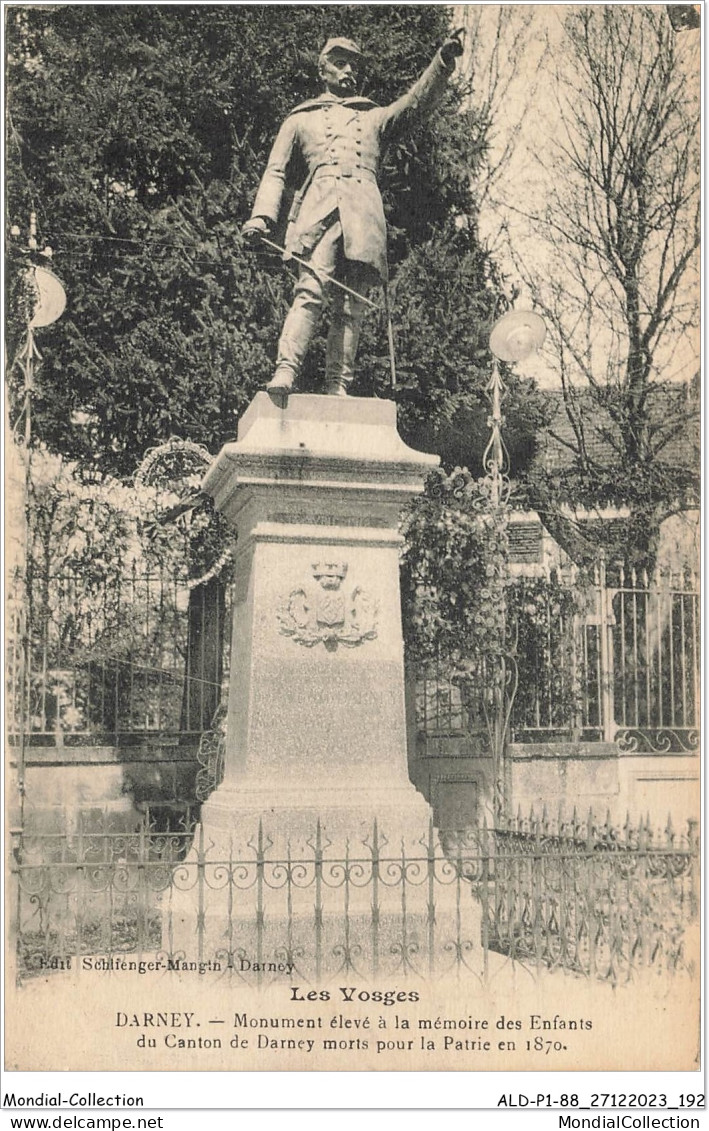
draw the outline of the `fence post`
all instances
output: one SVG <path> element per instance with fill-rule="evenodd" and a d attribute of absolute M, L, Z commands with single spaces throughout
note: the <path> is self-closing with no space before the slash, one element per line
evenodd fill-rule
<path fill-rule="evenodd" d="M 700 904 L 699 873 L 699 851 L 700 847 L 699 826 L 697 819 L 688 819 L 688 842 L 690 857 L 690 914 L 693 918 L 697 915 Z"/>
<path fill-rule="evenodd" d="M 593 896 L 593 886 L 585 881 L 584 872 L 580 876 L 577 868 L 574 878 L 574 887 L 575 905 L 578 906 L 580 894 L 587 910 L 588 927 L 589 961 L 588 975 L 593 978 L 597 973 L 597 941 L 598 913 Z M 595 840 L 594 829 L 594 817 L 592 808 L 589 808 L 586 820 L 585 830 L 581 824 L 581 831 L 584 837 L 584 852 L 580 858 L 583 862 L 584 869 L 591 868 L 594 855 Z M 581 892 L 578 891 L 581 884 Z"/>
<path fill-rule="evenodd" d="M 137 893 L 137 945 L 140 954 L 144 951 L 147 938 L 147 917 L 145 872 L 148 859 L 148 846 L 149 842 L 146 837 L 146 824 L 144 815 L 138 827 L 138 854 L 137 877 L 138 888 Z"/>
<path fill-rule="evenodd" d="M 530 823 L 533 837 L 533 854 L 531 858 L 532 916 L 532 926 L 534 954 L 537 971 L 541 969 L 542 961 L 546 943 L 546 918 L 544 904 L 544 861 L 542 853 L 542 829 L 539 817 L 535 814 L 530 814 L 531 819 Z"/>
<path fill-rule="evenodd" d="M 316 981 L 321 978 L 322 952 L 323 916 L 322 887 L 323 881 L 323 854 L 322 831 L 321 822 L 318 816 L 316 827 L 315 856 L 315 899 L 314 914 L 315 936 L 315 967 Z"/>
<path fill-rule="evenodd" d="M 197 916 L 198 948 L 198 961 L 202 964 L 203 958 L 205 923 L 205 855 L 204 832 L 204 825 L 201 820 L 199 824 L 197 863 L 198 874 L 197 878 L 198 888 L 198 911 Z"/>
<path fill-rule="evenodd" d="M 257 845 L 257 890 L 256 929 L 257 933 L 256 952 L 258 965 L 257 980 L 257 987 L 261 988 L 262 982 L 264 934 L 265 921 L 264 916 L 264 894 L 265 846 L 262 820 L 259 818 Z"/>
<path fill-rule="evenodd" d="M 433 821 L 430 818 L 427 845 L 427 876 L 428 886 L 427 915 L 428 937 L 428 964 L 429 974 L 433 975 L 435 964 L 435 858 L 436 854 Z"/>
<path fill-rule="evenodd" d="M 601 688 L 600 686 L 602 737 L 604 742 L 610 743 L 614 741 L 616 726 L 615 720 L 612 628 L 614 621 L 612 606 L 612 595 L 608 588 L 605 553 L 601 553 L 599 561 L 599 619 L 601 678 Z"/>
<path fill-rule="evenodd" d="M 343 969 L 348 971 L 354 968 L 352 960 L 351 932 L 350 911 L 350 880 L 351 872 L 349 850 L 349 837 L 345 842 L 344 883 L 343 882 L 344 905 L 343 909 L 344 913 L 344 962 Z"/>
<path fill-rule="evenodd" d="M 86 884 L 86 877 L 85 860 L 86 848 L 84 840 L 84 814 L 81 810 L 78 815 L 77 858 L 75 898 L 75 927 L 76 933 L 74 950 L 76 959 L 76 971 L 77 975 L 81 973 L 82 965 L 81 961 L 83 950 L 82 946 L 84 929 L 84 919 Z"/>
<path fill-rule="evenodd" d="M 371 853 L 372 857 L 372 890 L 371 923 L 372 967 L 372 972 L 375 977 L 378 973 L 379 965 L 379 928 L 380 922 L 379 891 L 378 887 L 379 879 L 380 851 L 378 822 L 375 816 L 373 824 Z"/>
<path fill-rule="evenodd" d="M 9 903 L 10 911 L 8 927 L 8 941 L 6 957 L 6 973 L 9 986 L 20 985 L 22 925 L 21 919 L 22 909 L 21 867 L 23 860 L 23 831 L 21 827 L 10 829 L 10 859 L 9 863 L 10 881 Z"/>
<path fill-rule="evenodd" d="M 486 817 L 483 815 L 482 836 L 480 845 L 481 855 L 481 939 L 483 951 L 483 982 L 487 985 L 488 975 L 490 936 L 489 909 L 490 893 L 489 889 L 490 881 L 490 849 L 489 832 Z"/>
<path fill-rule="evenodd" d="M 401 943 L 402 965 L 402 974 L 406 975 L 408 966 L 409 956 L 409 945 L 407 911 L 407 894 L 406 890 L 407 868 L 405 842 L 402 836 L 401 843 L 401 899 L 400 903 L 401 911 Z"/>

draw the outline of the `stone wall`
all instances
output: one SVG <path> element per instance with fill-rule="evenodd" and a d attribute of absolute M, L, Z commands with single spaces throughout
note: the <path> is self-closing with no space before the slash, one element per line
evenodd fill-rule
<path fill-rule="evenodd" d="M 76 827 L 80 818 L 90 818 L 100 813 L 111 816 L 115 826 L 130 825 L 140 809 L 149 806 L 164 819 L 171 810 L 177 817 L 196 804 L 195 781 L 199 767 L 196 748 L 191 746 L 143 743 L 139 745 L 120 747 L 96 746 L 29 746 L 25 752 L 23 823 L 27 832 L 47 832 Z M 20 767 L 16 749 L 10 747 L 8 787 L 10 825 L 16 828 L 19 818 L 19 787 Z"/>

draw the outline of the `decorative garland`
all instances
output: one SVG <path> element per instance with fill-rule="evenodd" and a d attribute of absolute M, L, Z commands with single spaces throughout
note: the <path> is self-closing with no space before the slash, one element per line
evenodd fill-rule
<path fill-rule="evenodd" d="M 134 482 L 136 486 L 159 486 L 161 482 L 150 479 L 150 473 L 157 464 L 166 457 L 178 453 L 191 453 L 196 456 L 203 467 L 208 467 L 211 463 L 213 458 L 205 447 L 192 441 L 182 439 L 173 436 L 166 442 L 148 450 L 134 476 Z M 179 478 L 185 478 L 184 471 Z"/>
<path fill-rule="evenodd" d="M 172 485 L 178 497 L 182 497 L 189 485 L 188 480 L 195 473 L 204 471 L 212 462 L 213 457 L 202 444 L 172 436 L 168 441 L 149 450 L 134 475 L 135 487 L 167 488 Z M 197 577 L 188 579 L 187 585 L 190 590 L 205 584 L 221 573 L 234 556 L 229 546 L 223 548 L 210 568 Z M 207 527 L 219 542 L 225 536 L 219 526 L 224 523 L 217 515 L 212 514 Z M 169 471 L 170 461 L 186 460 L 187 464 L 191 461 L 194 469 L 191 473 L 182 468 L 178 475 Z M 205 508 L 206 496 L 201 499 L 197 496 L 191 508 L 192 512 Z"/>

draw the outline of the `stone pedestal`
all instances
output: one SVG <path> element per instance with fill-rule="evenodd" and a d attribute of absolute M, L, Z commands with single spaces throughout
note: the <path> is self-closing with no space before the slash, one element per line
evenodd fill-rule
<path fill-rule="evenodd" d="M 358 979 L 422 976 L 435 967 L 446 969 L 456 955 L 479 963 L 480 914 L 469 883 L 443 858 L 435 837 L 429 837 L 430 809 L 408 777 L 399 568 L 399 522 L 403 506 L 422 489 L 425 475 L 439 460 L 409 449 L 397 435 L 395 404 L 377 400 L 295 395 L 282 408 L 260 392 L 240 422 L 237 442 L 225 446 L 205 477 L 204 488 L 237 531 L 233 633 L 224 781 L 202 807 L 202 822 L 189 857 L 176 869 L 163 905 L 163 946 L 168 953 L 217 962 L 238 980 L 324 983 L 347 972 Z"/>
<path fill-rule="evenodd" d="M 428 825 L 429 808 L 408 779 L 398 558 L 402 539 L 397 528 L 403 506 L 423 488 L 424 477 L 439 459 L 407 448 L 396 432 L 396 404 L 372 399 L 293 395 L 283 407 L 259 392 L 240 421 L 237 441 L 224 447 L 207 474 L 203 486 L 238 533 L 225 779 L 201 810 L 204 830 L 216 849 L 255 831 L 261 819 L 270 839 L 286 837 L 293 848 L 312 839 L 319 818 L 324 838 L 334 844 L 369 836 L 375 819 L 393 847 L 404 836 L 420 837 Z"/>

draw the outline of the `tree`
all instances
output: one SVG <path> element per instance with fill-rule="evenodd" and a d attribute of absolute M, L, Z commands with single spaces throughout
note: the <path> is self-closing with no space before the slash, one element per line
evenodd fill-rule
<path fill-rule="evenodd" d="M 550 433 L 565 454 L 560 469 L 538 468 L 529 477 L 530 498 L 553 533 L 568 545 L 570 532 L 563 510 L 611 504 L 628 507 L 631 515 L 621 549 L 639 565 L 653 564 L 660 524 L 668 515 L 698 503 L 699 469 L 694 458 L 677 461 L 667 457 L 686 436 L 697 407 L 667 378 L 693 378 L 698 367 L 698 255 L 700 243 L 699 136 L 699 44 L 693 33 L 675 34 L 663 7 L 604 5 L 572 10 L 565 19 L 563 43 L 555 45 L 560 136 L 548 152 L 548 194 L 545 208 L 532 217 L 548 251 L 544 279 L 536 269 L 533 280 L 539 305 L 547 321 L 561 387 L 566 426 Z"/>
<path fill-rule="evenodd" d="M 439 6 L 394 7 L 342 6 L 65 6 L 14 9 L 8 21 L 8 211 L 10 223 L 24 225 L 31 206 L 37 209 L 41 238 L 54 248 L 54 262 L 70 296 L 66 315 L 43 335 L 44 360 L 32 401 L 37 435 L 70 458 L 128 479 L 148 448 L 175 435 L 207 445 L 213 453 L 235 433 L 236 419 L 269 375 L 289 290 L 288 277 L 275 255 L 246 255 L 239 236 L 277 127 L 292 106 L 317 90 L 316 51 L 329 34 L 358 37 L 371 60 L 365 92 L 381 103 L 393 99 L 421 72 L 448 31 L 447 11 Z M 481 390 L 489 373 L 484 328 L 493 306 L 494 270 L 478 240 L 471 178 L 485 150 L 485 121 L 474 110 L 461 111 L 463 89 L 453 86 L 443 110 L 422 132 L 391 147 L 383 176 L 402 370 L 414 391 L 401 401 L 400 426 L 406 439 L 444 447 L 457 410 L 484 422 Z M 370 321 L 360 350 L 360 393 L 388 396 L 386 327 L 383 314 Z M 457 440 L 448 462 L 475 462 L 479 445 Z M 303 378 L 312 388 L 324 351 L 322 338 L 312 352 Z M 526 414 L 520 414 L 524 459 L 532 441 Z M 20 318 L 10 324 L 10 348 L 20 340 L 22 325 Z M 24 261 L 11 251 L 11 266 L 19 270 Z"/>

